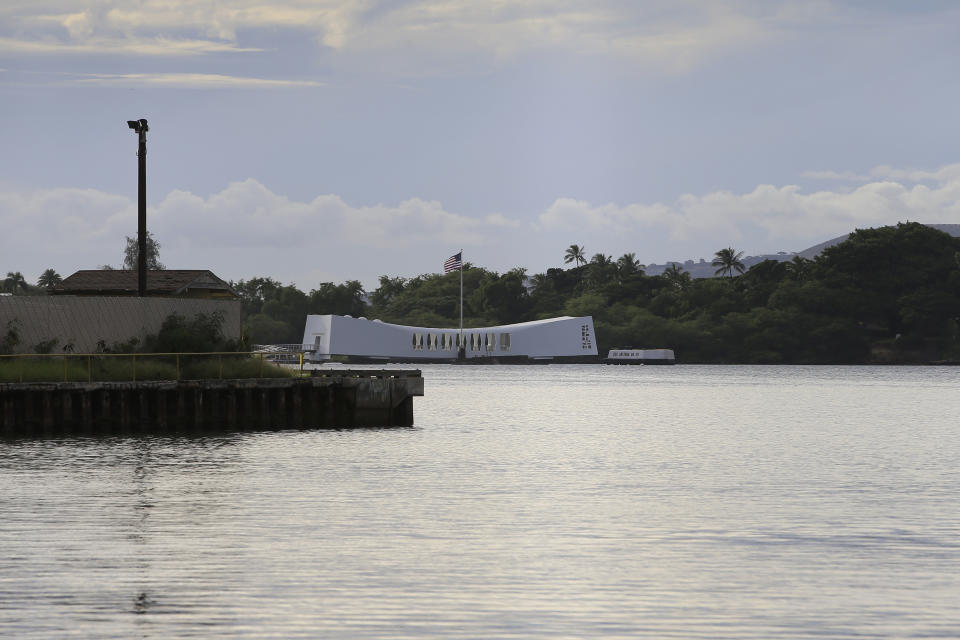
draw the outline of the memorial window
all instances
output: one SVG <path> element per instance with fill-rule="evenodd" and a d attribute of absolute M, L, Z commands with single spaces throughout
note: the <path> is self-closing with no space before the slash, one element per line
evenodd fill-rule
<path fill-rule="evenodd" d="M 511 343 L 511 334 L 507 333 L 500 334 L 500 351 L 510 351 Z"/>

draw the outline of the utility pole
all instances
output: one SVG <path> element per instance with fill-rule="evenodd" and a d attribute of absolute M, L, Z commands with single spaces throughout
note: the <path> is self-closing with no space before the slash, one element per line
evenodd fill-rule
<path fill-rule="evenodd" d="M 139 136 L 138 154 L 138 259 L 137 263 L 138 279 L 138 296 L 142 297 L 146 295 L 146 256 L 147 252 L 146 243 L 147 236 L 146 221 L 146 134 L 149 129 L 146 119 L 127 121 L 129 128 L 134 130 Z"/>

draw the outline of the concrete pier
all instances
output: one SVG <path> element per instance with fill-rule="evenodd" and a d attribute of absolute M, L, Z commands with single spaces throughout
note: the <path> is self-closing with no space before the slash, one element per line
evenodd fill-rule
<path fill-rule="evenodd" d="M 145 432 L 156 433 L 195 430 L 374 427 L 379 426 L 411 426 L 413 422 L 413 396 L 423 396 L 423 379 L 418 370 L 331 370 L 315 372 L 310 378 L 293 378 L 135 382 L 53 383 L 0 383 L 0 437 L 48 436 Z"/>

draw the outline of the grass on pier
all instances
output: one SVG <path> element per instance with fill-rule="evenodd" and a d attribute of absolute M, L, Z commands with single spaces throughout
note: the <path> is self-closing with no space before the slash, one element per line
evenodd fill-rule
<path fill-rule="evenodd" d="M 296 369 L 279 366 L 271 362 L 245 354 L 218 354 L 180 355 L 178 368 L 177 356 L 142 354 L 117 356 L 93 355 L 55 355 L 45 356 L 29 355 L 0 357 L 0 382 L 31 382 L 142 381 L 216 379 L 242 379 L 291 377 L 299 374 Z"/>

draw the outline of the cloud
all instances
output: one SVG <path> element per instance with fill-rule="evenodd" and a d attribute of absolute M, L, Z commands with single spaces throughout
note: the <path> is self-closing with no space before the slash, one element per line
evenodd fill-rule
<path fill-rule="evenodd" d="M 235 53 L 263 51 L 256 48 L 240 47 L 234 44 L 207 40 L 195 40 L 163 38 L 103 38 L 99 37 L 69 42 L 50 40 L 30 40 L 7 37 L 0 37 L 0 52 L 23 54 L 58 55 L 97 54 L 128 54 L 148 56 L 192 56 L 205 54 L 230 52 Z"/>
<path fill-rule="evenodd" d="M 161 244 L 161 259 L 172 268 L 209 268 L 228 279 L 266 275 L 309 288 L 321 277 L 333 280 L 359 279 L 371 285 L 379 274 L 404 275 L 438 271 L 443 259 L 462 247 L 471 262 L 502 271 L 521 264 L 535 271 L 559 264 L 563 248 L 574 242 L 608 254 L 635 252 L 646 263 L 711 255 L 718 246 L 732 245 L 750 252 L 798 250 L 857 228 L 879 226 L 908 220 L 929 223 L 960 223 L 960 165 L 950 165 L 920 174 L 937 178 L 930 184 L 878 179 L 845 191 L 825 190 L 806 192 L 797 185 L 760 185 L 745 193 L 726 191 L 682 195 L 670 203 L 594 204 L 584 200 L 560 197 L 533 218 L 499 213 L 471 217 L 447 210 L 440 202 L 413 197 L 394 204 L 355 205 L 331 193 L 302 202 L 274 192 L 254 178 L 232 183 L 220 191 L 206 196 L 176 189 L 148 208 L 148 226 Z M 0 270 L 20 270 L 32 278 L 50 266 L 65 275 L 75 270 L 122 262 L 124 237 L 136 235 L 136 200 L 92 189 L 63 188 L 29 191 L 0 188 L 0 227 L 13 231 L 0 238 Z M 877 168 L 884 174 L 901 170 Z"/>
<path fill-rule="evenodd" d="M 685 70 L 711 52 L 747 46 L 768 37 L 770 25 L 749 14 L 717 10 L 701 2 L 651 2 L 628 4 L 610 1 L 587 3 L 564 0 L 529 0 L 513 3 L 504 2 L 480 3 L 463 0 L 432 0 L 405 3 L 372 19 L 353 20 L 342 34 L 337 49 L 358 54 L 378 54 L 403 51 L 405 55 L 397 63 L 413 61 L 433 67 L 457 58 L 481 55 L 496 60 L 506 60 L 528 52 L 564 52 L 577 55 L 621 57 L 671 70 Z"/>
<path fill-rule="evenodd" d="M 325 83 L 303 80 L 285 80 L 245 77 L 215 74 L 185 73 L 159 73 L 155 74 L 91 74 L 76 78 L 76 82 L 86 84 L 94 84 L 108 86 L 140 86 L 198 88 L 224 88 L 259 89 L 323 87 Z"/>
<path fill-rule="evenodd" d="M 933 171 L 910 169 L 899 169 L 884 165 L 873 168 L 870 172 L 871 177 L 878 178 L 885 178 L 917 183 L 928 182 L 943 184 L 960 180 L 960 164 L 950 164 Z"/>
<path fill-rule="evenodd" d="M 244 35 L 253 32 L 276 34 L 279 29 L 311 33 L 320 45 L 338 53 L 337 60 L 374 57 L 378 62 L 429 72 L 461 57 L 505 60 L 527 52 L 563 52 L 580 55 L 621 57 L 661 69 L 682 71 L 714 54 L 777 40 L 792 28 L 809 28 L 812 13 L 786 10 L 793 3 L 716 3 L 699 0 L 648 0 L 638 3 L 615 0 L 525 0 L 521 2 L 458 0 L 408 0 L 397 2 L 376 2 L 369 0 L 234 0 L 228 3 L 199 3 L 192 0 L 102 0 L 80 12 L 69 0 L 48 0 L 41 3 L 11 0 L 0 12 L 0 49 L 24 54 L 83 53 L 126 53 L 157 56 L 177 56 L 224 52 L 253 52 L 261 49 L 241 46 Z M 821 3 L 820 20 L 830 19 L 829 3 Z"/>
<path fill-rule="evenodd" d="M 803 176 L 807 178 L 822 180 L 831 180 L 849 182 L 868 182 L 878 179 L 887 179 L 913 183 L 934 183 L 943 184 L 960 179 L 960 164 L 950 164 L 933 171 L 913 169 L 903 169 L 882 165 L 872 168 L 865 175 L 850 171 L 804 171 Z"/>
<path fill-rule="evenodd" d="M 701 195 L 685 194 L 668 204 L 594 205 L 588 202 L 559 198 L 538 217 L 541 229 L 629 234 L 659 228 L 676 240 L 720 234 L 733 239 L 755 236 L 758 230 L 769 244 L 796 238 L 827 237 L 849 231 L 856 227 L 877 226 L 909 220 L 931 223 L 960 223 L 960 165 L 950 165 L 933 172 L 901 171 L 882 166 L 874 170 L 877 174 L 901 174 L 910 178 L 901 182 L 890 180 L 875 180 L 848 191 L 820 191 L 806 193 L 797 185 L 776 186 L 760 185 L 746 193 L 718 191 Z M 923 184 L 909 184 L 920 179 L 937 182 L 933 187 Z"/>
<path fill-rule="evenodd" d="M 594 206 L 585 201 L 566 198 L 559 198 L 539 216 L 539 222 L 542 228 L 575 230 L 584 226 L 602 229 L 613 232 L 634 227 L 668 226 L 667 218 L 672 214 L 670 207 L 662 204 L 646 205 L 635 204 L 620 206 L 612 203 Z"/>
<path fill-rule="evenodd" d="M 825 180 L 849 182 L 867 182 L 872 178 L 868 175 L 860 174 L 850 171 L 845 171 L 841 172 L 828 170 L 811 170 L 803 172 L 803 177 L 818 180 Z"/>
<path fill-rule="evenodd" d="M 436 250 L 438 257 L 451 247 L 472 247 L 495 243 L 497 231 L 514 220 L 473 218 L 448 211 L 438 202 L 412 198 L 393 205 L 352 206 L 336 195 L 322 195 L 303 203 L 275 193 L 252 178 L 205 197 L 177 189 L 148 209 L 148 226 L 161 245 L 161 258 L 169 267 L 222 269 L 225 277 L 249 277 L 261 272 L 289 280 L 317 269 L 344 273 L 344 277 L 358 277 L 363 271 L 364 255 L 370 256 L 368 268 L 374 273 L 390 271 L 387 262 L 416 264 L 426 247 L 444 246 Z M 63 188 L 25 192 L 0 190 L 0 226 L 16 230 L 16 244 L 8 234 L 0 249 L 8 269 L 37 274 L 51 265 L 62 272 L 121 263 L 124 237 L 137 233 L 136 200 L 95 190 Z M 432 262 L 422 260 L 425 270 Z"/>
<path fill-rule="evenodd" d="M 103 0 L 87 4 L 83 11 L 76 11 L 76 3 L 69 0 L 8 0 L 0 9 L 0 50 L 22 54 L 130 54 L 148 56 L 186 56 L 214 53 L 242 53 L 261 52 L 262 48 L 244 46 L 239 43 L 241 31 L 255 31 L 272 34 L 278 47 L 283 47 L 283 39 L 276 39 L 276 30 L 289 29 L 313 33 L 326 47 L 339 48 L 345 44 L 356 20 L 371 4 L 366 0 L 233 0 L 228 3 L 195 2 L 191 0 Z"/>
<path fill-rule="evenodd" d="M 284 246 L 293 249 L 308 248 L 318 241 L 366 249 L 408 249 L 437 241 L 475 245 L 487 241 L 491 235 L 481 220 L 446 211 L 439 202 L 411 198 L 396 205 L 350 206 L 336 195 L 321 195 L 308 202 L 297 202 L 271 191 L 254 179 L 231 184 L 222 191 L 205 198 L 182 191 L 172 192 L 152 209 L 154 227 L 166 236 L 180 238 L 176 241 L 192 244 L 191 238 L 200 237 L 204 247 L 233 247 Z"/>

